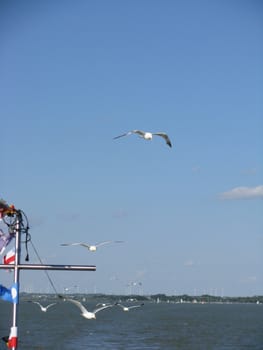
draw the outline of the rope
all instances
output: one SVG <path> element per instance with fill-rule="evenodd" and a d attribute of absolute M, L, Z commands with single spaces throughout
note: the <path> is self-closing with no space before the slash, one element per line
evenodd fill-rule
<path fill-rule="evenodd" d="M 55 293 L 59 298 L 63 298 L 57 291 L 57 290 L 50 276 L 46 270 L 44 270 L 45 273 L 49 281 L 49 282 L 53 289 Z M 44 265 L 34 245 L 32 241 L 32 239 L 30 239 L 30 242 L 37 257 L 39 261 L 42 265 Z"/>

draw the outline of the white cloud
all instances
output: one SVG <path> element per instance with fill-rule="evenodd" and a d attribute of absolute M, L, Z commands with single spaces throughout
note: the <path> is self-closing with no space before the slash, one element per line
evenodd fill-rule
<path fill-rule="evenodd" d="M 220 196 L 221 199 L 248 199 L 263 198 L 263 185 L 259 185 L 261 186 L 251 187 L 237 187 L 230 190 L 226 192 L 221 193 Z"/>

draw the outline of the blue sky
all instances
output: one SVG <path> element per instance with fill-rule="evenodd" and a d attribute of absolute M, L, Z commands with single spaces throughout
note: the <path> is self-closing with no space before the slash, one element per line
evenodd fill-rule
<path fill-rule="evenodd" d="M 14 2 L 2 1 L 0 15 L 1 48 L 0 61 L 1 129 L 1 197 L 25 211 L 30 221 L 32 240 L 44 262 L 97 265 L 97 272 L 50 272 L 58 291 L 65 287 L 89 292 L 118 293 L 132 292 L 178 294 L 258 295 L 263 293 L 263 232 L 262 211 L 263 185 L 262 148 L 263 26 L 262 21 L 263 7 L 260 1 L 91 1 L 76 1 Z M 48 291 L 46 274 L 22 271 L 21 276 L 21 290 Z M 135 135 L 116 140 L 112 138 L 133 129 L 167 132 L 174 146 L 170 149 L 160 137 L 146 142 Z M 124 240 L 122 244 L 107 245 L 92 253 L 81 247 L 61 247 L 60 243 L 71 242 L 95 243 L 105 240 Z M 13 276 L 1 271 L 1 281 L 10 284 Z M 38 262 L 31 247 L 30 262 Z M 23 246 L 22 261 L 25 255 Z"/>

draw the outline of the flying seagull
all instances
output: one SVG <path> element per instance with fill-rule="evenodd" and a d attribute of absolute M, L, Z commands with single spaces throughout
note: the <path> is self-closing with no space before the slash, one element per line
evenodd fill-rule
<path fill-rule="evenodd" d="M 66 299 L 76 305 L 81 311 L 81 314 L 84 318 L 89 319 L 96 319 L 96 313 L 102 310 L 113 306 L 112 304 L 108 304 L 104 306 L 97 308 L 93 311 L 91 312 L 86 309 L 82 304 L 82 303 L 76 300 L 72 299 Z"/>
<path fill-rule="evenodd" d="M 96 245 L 92 245 L 85 243 L 77 242 L 79 243 L 64 243 L 60 245 L 62 246 L 70 246 L 79 245 L 84 247 L 93 252 L 97 250 L 98 247 L 106 244 L 113 243 L 121 243 L 124 241 L 104 241 L 102 242 L 94 244 Z"/>
<path fill-rule="evenodd" d="M 125 306 L 119 303 L 116 303 L 116 305 L 122 308 L 124 312 L 125 310 L 126 312 L 130 310 L 130 309 L 142 307 L 144 304 L 145 303 L 143 303 L 139 305 L 129 306 L 130 307 L 126 306 Z"/>
<path fill-rule="evenodd" d="M 112 139 L 117 139 L 121 137 L 127 136 L 133 134 L 138 134 L 138 135 L 146 140 L 152 140 L 152 139 L 154 135 L 161 136 L 165 140 L 167 145 L 170 147 L 172 147 L 171 141 L 170 140 L 167 134 L 163 132 L 159 132 L 153 133 L 149 132 L 145 132 L 141 130 L 133 130 L 123 134 L 115 137 Z"/>
<path fill-rule="evenodd" d="M 47 310 L 51 307 L 57 303 L 54 303 L 50 304 L 45 307 L 38 302 L 34 301 L 31 302 L 34 303 L 38 305 L 39 305 L 40 309 L 42 310 L 40 311 L 47 312 Z"/>

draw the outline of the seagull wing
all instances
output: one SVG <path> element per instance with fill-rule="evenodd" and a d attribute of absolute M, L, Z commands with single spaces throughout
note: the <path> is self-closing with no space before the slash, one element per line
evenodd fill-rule
<path fill-rule="evenodd" d="M 85 247 L 88 248 L 91 246 L 85 243 L 77 242 L 75 243 L 64 243 L 60 245 L 63 246 L 73 246 L 80 245 Z"/>
<path fill-rule="evenodd" d="M 66 299 L 76 305 L 81 311 L 82 313 L 86 313 L 88 312 L 86 308 L 78 301 L 73 299 Z"/>
<path fill-rule="evenodd" d="M 102 241 L 104 242 L 96 243 L 95 247 L 96 245 L 97 247 L 100 246 L 110 243 L 114 242 L 112 241 Z"/>
<path fill-rule="evenodd" d="M 171 142 L 167 134 L 162 132 L 157 132 L 159 133 L 153 133 L 153 135 L 155 135 L 163 137 L 165 139 L 166 143 L 169 147 L 173 147 L 172 146 Z"/>
<path fill-rule="evenodd" d="M 141 136 L 144 136 L 145 134 L 145 132 L 141 130 L 134 130 L 130 132 L 133 133 L 137 134 Z"/>
<path fill-rule="evenodd" d="M 49 304 L 46 308 L 47 309 L 51 307 L 57 303 L 51 303 L 53 304 Z"/>
<path fill-rule="evenodd" d="M 81 243 L 78 245 L 80 245 L 84 247 L 89 249 L 90 247 L 90 245 L 86 243 Z"/>
<path fill-rule="evenodd" d="M 111 305 L 106 305 L 101 307 L 94 310 L 93 313 L 95 314 L 100 311 L 107 308 L 114 306 L 110 304 Z"/>
<path fill-rule="evenodd" d="M 60 245 L 63 246 L 70 246 L 75 245 L 79 245 L 82 243 L 64 243 Z"/>
<path fill-rule="evenodd" d="M 119 135 L 113 138 L 113 139 L 117 139 L 125 136 L 131 135 L 133 132 L 134 131 L 129 131 L 129 132 Z"/>
<path fill-rule="evenodd" d="M 129 309 L 142 307 L 144 304 L 143 303 L 139 305 L 130 306 Z"/>
<path fill-rule="evenodd" d="M 38 305 L 42 308 L 43 307 L 39 302 L 33 301 L 32 302 Z"/>

